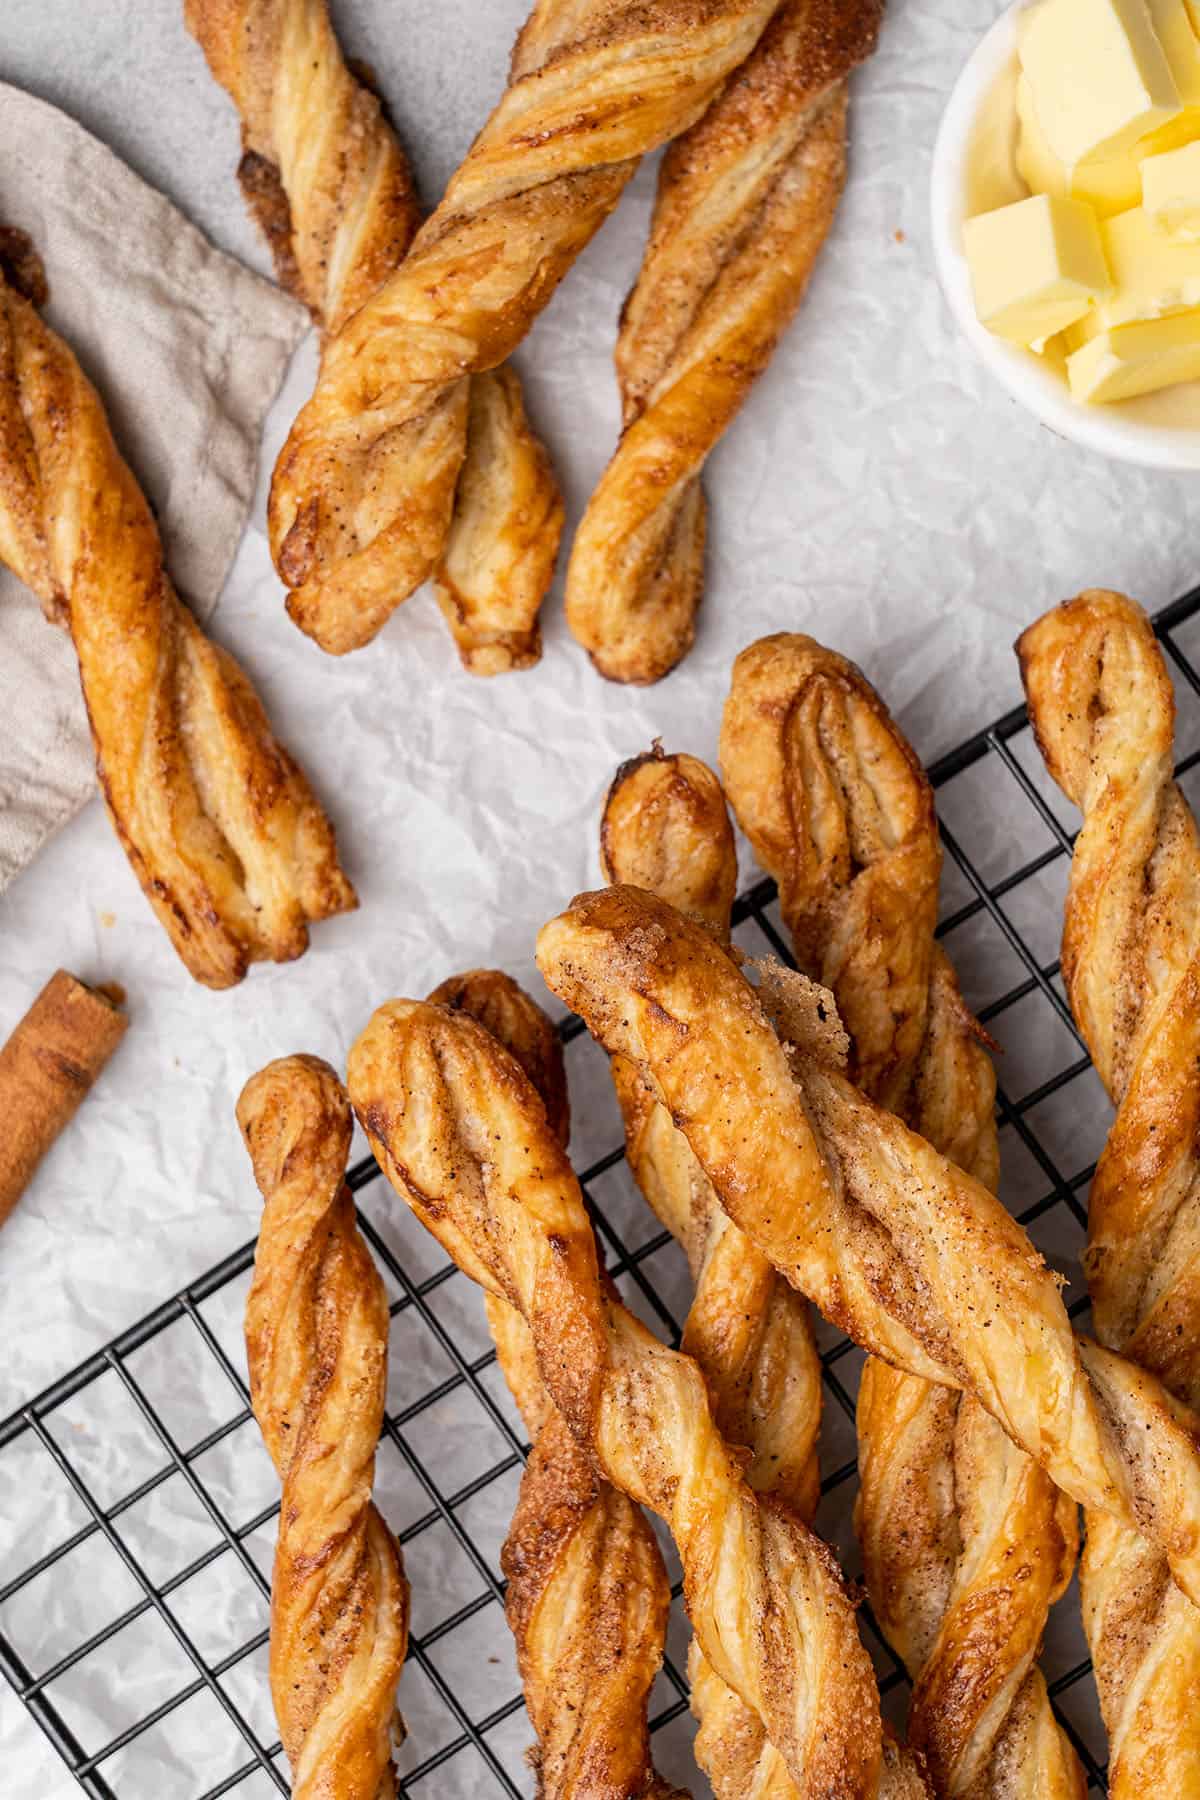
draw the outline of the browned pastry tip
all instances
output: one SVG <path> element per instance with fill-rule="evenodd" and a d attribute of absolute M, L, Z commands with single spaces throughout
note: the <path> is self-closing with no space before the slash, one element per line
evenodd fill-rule
<path fill-rule="evenodd" d="M 622 0 L 580 0 L 568 6 L 539 6 L 517 45 L 509 85 L 402 262 L 328 344 L 316 391 L 296 421 L 275 467 L 268 521 L 276 566 L 291 590 L 290 615 L 325 647 L 341 651 L 367 640 L 440 556 L 467 439 L 465 378 L 493 369 L 511 355 L 575 259 L 616 204 L 642 155 L 688 127 L 753 46 L 777 0 L 659 0 L 647 7 Z"/>
<path fill-rule="evenodd" d="M 8 1216 L 45 1154 L 77 1110 L 124 1035 L 129 1018 L 103 989 L 91 988 L 65 970 L 55 972 L 0 1049 L 0 1213 L 0 1224 Z"/>
<path fill-rule="evenodd" d="M 530 1329 L 542 1379 L 573 1436 L 612 1484 L 668 1519 L 680 1553 L 692 1624 L 715 1671 L 760 1716 L 800 1795 L 873 1795 L 886 1775 L 875 1683 L 849 1603 L 828 1553 L 779 1503 L 755 1496 L 714 1426 L 706 1385 L 695 1363 L 656 1341 L 611 1294 L 600 1278 L 591 1227 L 573 1174 L 520 1067 L 474 1020 L 425 1003 L 394 1000 L 378 1011 L 351 1051 L 348 1082 L 356 1111 L 392 1184 L 465 1272 L 522 1312 Z"/>
<path fill-rule="evenodd" d="M 309 923 L 355 907 L 356 895 L 338 860 L 333 831 L 301 770 L 274 736 L 260 700 L 232 656 L 209 641 L 170 585 L 154 515 L 114 444 L 102 403 L 69 349 L 13 287 L 0 280 L 0 556 L 38 596 L 50 618 L 68 626 L 74 645 L 96 753 L 98 779 L 112 822 L 132 867 L 182 960 L 197 980 L 216 989 L 237 983 L 253 961 L 294 959 L 307 948 Z"/>
<path fill-rule="evenodd" d="M 1108 590 L 1090 590 L 1048 612 L 1023 634 L 1017 645 L 1033 728 L 1049 772 L 1084 816 L 1074 847 L 1064 922 L 1062 969 L 1071 1007 L 1093 1061 L 1117 1109 L 1090 1188 L 1086 1265 L 1097 1334 L 1159 1377 L 1178 1401 L 1200 1408 L 1200 832 L 1173 770 L 1175 701 L 1167 665 L 1147 615 L 1134 601 Z M 1177 1591 L 1161 1553 L 1119 1522 L 1089 1510 L 1081 1582 L 1084 1617 L 1110 1742 L 1109 1789 L 1115 1800 L 1141 1800 L 1147 1793 L 1192 1793 L 1200 1771 L 1200 1612 Z"/>
<path fill-rule="evenodd" d="M 620 765 L 605 799 L 600 828 L 600 859 L 604 879 L 647 888 L 707 925 L 719 938 L 728 941 L 737 877 L 736 847 L 720 783 L 703 762 L 687 754 L 666 754 L 657 742 L 651 750 Z"/>
<path fill-rule="evenodd" d="M 699 479 L 705 462 L 768 362 L 802 298 L 835 215 L 845 179 L 848 78 L 875 47 L 883 0 L 784 0 L 753 49 L 692 128 L 674 141 L 663 159 L 650 237 L 638 280 L 625 305 L 616 357 L 626 429 L 577 531 L 567 578 L 567 621 L 602 675 L 638 685 L 662 679 L 691 648 L 703 584 L 707 510 Z"/>
<path fill-rule="evenodd" d="M 384 1414 L 389 1313 L 382 1281 L 357 1226 L 352 1197 L 343 1180 L 353 1124 L 346 1096 L 332 1068 L 315 1057 L 290 1055 L 252 1076 L 240 1095 L 236 1114 L 265 1204 L 245 1322 L 252 1405 L 283 1488 L 272 1584 L 270 1648 L 271 1692 L 297 1800 L 380 1800 L 396 1792 L 392 1747 L 403 1734 L 395 1697 L 407 1645 L 409 1593 L 397 1542 L 371 1502 L 376 1449 Z"/>
<path fill-rule="evenodd" d="M 479 969 L 446 979 L 429 996 L 430 1002 L 473 1016 L 517 1060 L 543 1103 L 551 1131 L 565 1149 L 570 1133 L 569 1099 L 562 1043 L 549 1017 L 512 978 L 497 970 Z"/>
<path fill-rule="evenodd" d="M 538 612 L 553 579 L 564 519 L 564 503 L 547 452 L 528 421 L 519 380 L 509 365 L 475 375 L 470 382 L 466 453 L 458 481 L 453 512 L 443 554 L 434 576 L 434 591 L 465 668 L 474 675 L 487 676 L 528 668 L 540 661 L 542 646 Z"/>
<path fill-rule="evenodd" d="M 367 72 L 344 59 L 324 0 L 185 0 L 185 21 L 242 117 L 243 156 L 238 173 L 247 206 L 269 242 L 280 282 L 307 306 L 323 335 L 335 334 L 398 268 L 422 220 L 406 155 Z M 376 608 L 366 615 L 346 606 L 335 616 L 313 615 L 298 601 L 292 615 L 329 652 L 341 654 L 369 642 L 395 607 L 429 574 L 465 667 L 481 677 L 531 666 L 541 655 L 538 610 L 553 577 L 564 511 L 548 456 L 529 424 L 519 381 L 509 367 L 457 384 L 421 439 L 422 454 L 446 456 L 446 467 L 411 509 L 403 530 L 394 535 Z M 372 505 L 369 478 L 346 504 L 364 515 Z M 299 556 L 307 527 L 300 527 L 290 555 Z"/>
<path fill-rule="evenodd" d="M 1010 1436 L 1076 1501 L 1107 1511 L 1161 1547 L 1183 1592 L 1200 1600 L 1200 1428 L 1194 1415 L 1131 1362 L 1073 1334 L 1055 1277 L 995 1196 L 857 1090 L 820 1051 L 801 1041 L 782 1047 L 749 984 L 704 930 L 638 889 L 617 888 L 580 897 L 539 935 L 538 964 L 551 990 L 582 1017 L 605 1048 L 630 1059 L 682 1129 L 726 1211 L 771 1262 L 865 1349 L 913 1375 L 972 1393 Z"/>

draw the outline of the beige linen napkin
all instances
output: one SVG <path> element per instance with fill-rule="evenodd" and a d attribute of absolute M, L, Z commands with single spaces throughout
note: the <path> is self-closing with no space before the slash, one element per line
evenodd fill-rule
<path fill-rule="evenodd" d="M 211 245 L 175 207 L 64 113 L 20 90 L 0 82 L 0 222 L 29 231 L 45 264 L 52 294 L 46 317 L 66 338 L 104 399 L 117 441 L 157 512 L 175 584 L 202 620 L 213 608 L 237 546 L 254 489 L 261 425 L 308 318 L 300 306 Z M 93 757 L 70 638 L 46 623 L 32 594 L 0 565 L 0 891 L 95 791 Z"/>

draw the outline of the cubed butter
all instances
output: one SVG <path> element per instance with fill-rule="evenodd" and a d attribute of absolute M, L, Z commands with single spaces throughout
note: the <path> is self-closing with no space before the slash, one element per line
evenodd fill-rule
<path fill-rule="evenodd" d="M 1022 75 L 1018 78 L 1016 103 L 1018 120 L 1016 163 L 1020 175 L 1032 192 L 1074 197 L 1088 203 L 1102 218 L 1137 205 L 1141 198 L 1140 171 L 1132 153 L 1106 162 L 1081 164 L 1071 171 L 1056 157 L 1043 132 L 1034 107 L 1028 78 Z"/>
<path fill-rule="evenodd" d="M 1047 339 L 1076 322 L 1108 294 L 1110 284 L 1095 216 L 1088 207 L 1070 198 L 1037 195 L 966 221 L 964 241 L 978 316 L 988 330 L 1019 345 L 1041 348 Z"/>
<path fill-rule="evenodd" d="M 1200 244 L 1200 142 L 1147 158 L 1141 164 L 1143 209 L 1151 224 L 1157 231 L 1185 244 Z"/>
<path fill-rule="evenodd" d="M 1161 153 L 1183 146 L 1200 138 L 1200 106 L 1186 107 L 1169 122 L 1140 140 L 1135 151 L 1136 158 L 1141 161 L 1148 155 Z"/>
<path fill-rule="evenodd" d="M 1169 318 L 1123 326 L 1099 335 L 1069 357 L 1067 365 L 1071 391 L 1076 399 L 1093 404 L 1118 402 L 1200 378 L 1200 313 L 1185 313 Z"/>
<path fill-rule="evenodd" d="M 1148 213 L 1139 207 L 1101 222 L 1099 229 L 1100 239 L 1112 284 L 1112 292 L 1073 326 L 1073 341 L 1081 343 L 1100 334 L 1137 321 L 1151 320 L 1200 306 L 1200 245 L 1172 239 L 1156 229 Z"/>
<path fill-rule="evenodd" d="M 1185 0 L 1147 0 L 1152 23 L 1164 52 L 1184 107 L 1200 105 L 1200 40 L 1193 26 Z"/>
<path fill-rule="evenodd" d="M 1145 0 L 1041 0 L 1020 16 L 1018 47 L 1022 69 L 1029 81 L 1033 104 L 1047 142 L 1056 157 L 1070 170 L 1080 163 L 1110 161 L 1130 152 L 1141 137 L 1167 123 L 1182 108 L 1182 97 Z"/>

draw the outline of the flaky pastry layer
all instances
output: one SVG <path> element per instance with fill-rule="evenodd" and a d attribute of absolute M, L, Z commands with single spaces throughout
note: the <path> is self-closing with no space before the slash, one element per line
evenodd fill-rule
<path fill-rule="evenodd" d="M 246 1315 L 246 1337 L 253 1409 L 283 1488 L 272 1584 L 270 1648 L 271 1689 L 281 1738 L 291 1766 L 295 1800 L 386 1800 L 397 1792 L 391 1746 L 403 1735 L 395 1695 L 407 1646 L 409 1593 L 397 1542 L 371 1501 L 376 1449 L 384 1417 L 389 1313 L 383 1284 L 357 1226 L 352 1197 L 343 1180 L 353 1127 L 346 1096 L 331 1068 L 316 1058 L 294 1055 L 271 1064 L 248 1081 L 238 1102 L 238 1119 L 265 1203 Z"/>
<path fill-rule="evenodd" d="M 1193 814 L 1173 775 L 1174 698 L 1166 664 L 1143 609 L 1115 592 L 1089 591 L 1048 613 L 1024 634 L 1017 645 L 1035 733 L 1049 772 L 1084 817 L 1074 848 L 1064 928 L 1062 972 L 1075 1018 L 1117 1111 L 1090 1190 L 1086 1265 L 1097 1333 L 1156 1375 L 1179 1400 L 1200 1408 L 1200 839 Z M 1085 1621 L 1111 1747 L 1108 1788 L 1115 1800 L 1200 1791 L 1200 1612 L 1178 1593 L 1162 1556 L 1115 1520 L 1089 1512 L 1081 1581 Z"/>
<path fill-rule="evenodd" d="M 115 830 L 144 891 L 189 972 L 207 987 L 224 988 L 239 982 L 253 961 L 294 959 L 308 947 L 308 923 L 355 907 L 357 897 L 338 860 L 333 831 L 301 770 L 274 736 L 262 705 L 236 661 L 206 637 L 171 585 L 151 508 L 115 445 L 102 403 L 70 350 L 3 274 L 14 265 L 0 254 L 0 558 L 38 595 L 49 618 L 67 627 L 74 642 L 97 761 L 97 778 Z"/>
<path fill-rule="evenodd" d="M 728 792 L 761 864 L 775 877 L 801 969 L 832 992 L 850 1039 L 851 1073 L 864 1092 L 897 1113 L 960 1166 L 994 1189 L 999 1165 L 992 1064 L 947 959 L 934 939 L 941 854 L 932 791 L 915 755 L 875 691 L 853 664 L 804 635 L 780 634 L 757 641 L 738 656 L 724 716 L 720 751 Z M 986 1800 L 1080 1800 L 1083 1772 L 1056 1721 L 1035 1659 L 1050 1606 L 1066 1585 L 1076 1558 L 1076 1509 L 974 1400 L 871 1360 L 861 1375 L 857 1413 L 860 1483 L 856 1521 L 874 1615 L 914 1678 L 909 1737 L 925 1753 L 936 1793 Z"/>
<path fill-rule="evenodd" d="M 280 280 L 308 307 L 322 333 L 335 334 L 400 265 L 422 221 L 404 150 L 364 72 L 350 68 L 342 55 L 325 0 L 184 0 L 187 24 L 241 115 L 244 151 L 238 175 L 249 208 L 270 244 Z M 538 611 L 553 576 L 563 516 L 562 500 L 546 452 L 528 424 L 519 380 L 505 367 L 459 385 L 438 422 L 441 430 L 462 439 L 456 479 L 429 492 L 427 507 L 394 542 L 390 558 L 390 589 L 368 616 L 352 608 L 311 613 L 293 600 L 295 620 L 332 654 L 358 648 L 376 634 L 391 612 L 429 575 L 465 667 L 482 676 L 531 666 L 541 656 Z"/>

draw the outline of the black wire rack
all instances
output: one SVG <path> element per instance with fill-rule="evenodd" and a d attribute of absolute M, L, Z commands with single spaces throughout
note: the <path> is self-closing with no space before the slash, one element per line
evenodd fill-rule
<path fill-rule="evenodd" d="M 289 1791 L 266 1685 L 267 1608 L 277 1489 L 249 1409 L 240 1323 L 255 1245 L 247 1243 L 0 1424 L 0 1515 L 12 1544 L 0 1573 L 0 1669 L 86 1794 L 101 1800 L 138 1800 L 150 1793 L 204 1800 Z M 411 1795 L 529 1794 L 528 1729 L 504 1616 L 498 1553 L 527 1445 L 496 1368 L 477 1293 L 398 1204 L 369 1156 L 350 1168 L 362 1226 L 389 1288 L 392 1320 L 391 1376 L 376 1495 L 401 1540 L 414 1590 L 414 1630 L 400 1697 L 410 1732 L 401 1754 L 401 1792 Z M 932 767 L 946 854 L 941 932 L 969 1000 L 1000 1046 L 998 1108 L 1006 1202 L 1066 1279 L 1072 1316 L 1087 1313 L 1080 1271 L 1088 1184 L 1110 1115 L 1062 993 L 1056 954 L 1075 817 L 1043 772 L 1023 709 L 1013 710 Z M 576 1018 L 561 1022 L 577 1118 L 573 1153 L 610 1270 L 626 1299 L 654 1329 L 677 1342 L 689 1290 L 683 1258 L 643 1205 L 624 1167 L 619 1125 L 600 1054 Z M 825 1327 L 818 1333 L 827 1392 L 820 1527 L 853 1572 L 854 1405 L 862 1353 Z M 1072 1593 L 1051 1618 L 1042 1663 L 1058 1715 L 1080 1754 L 1092 1792 L 1105 1792 L 1104 1740 Z M 1155 619 L 1177 686 L 1181 782 L 1200 765 L 1200 588 Z M 657 1758 L 665 1773 L 695 1788 L 684 1664 L 687 1634 L 677 1583 L 668 1653 L 651 1708 Z M 734 922 L 740 943 L 785 957 L 772 884 L 763 880 L 738 900 Z M 887 1709 L 904 1716 L 906 1676 L 864 1612 Z"/>

